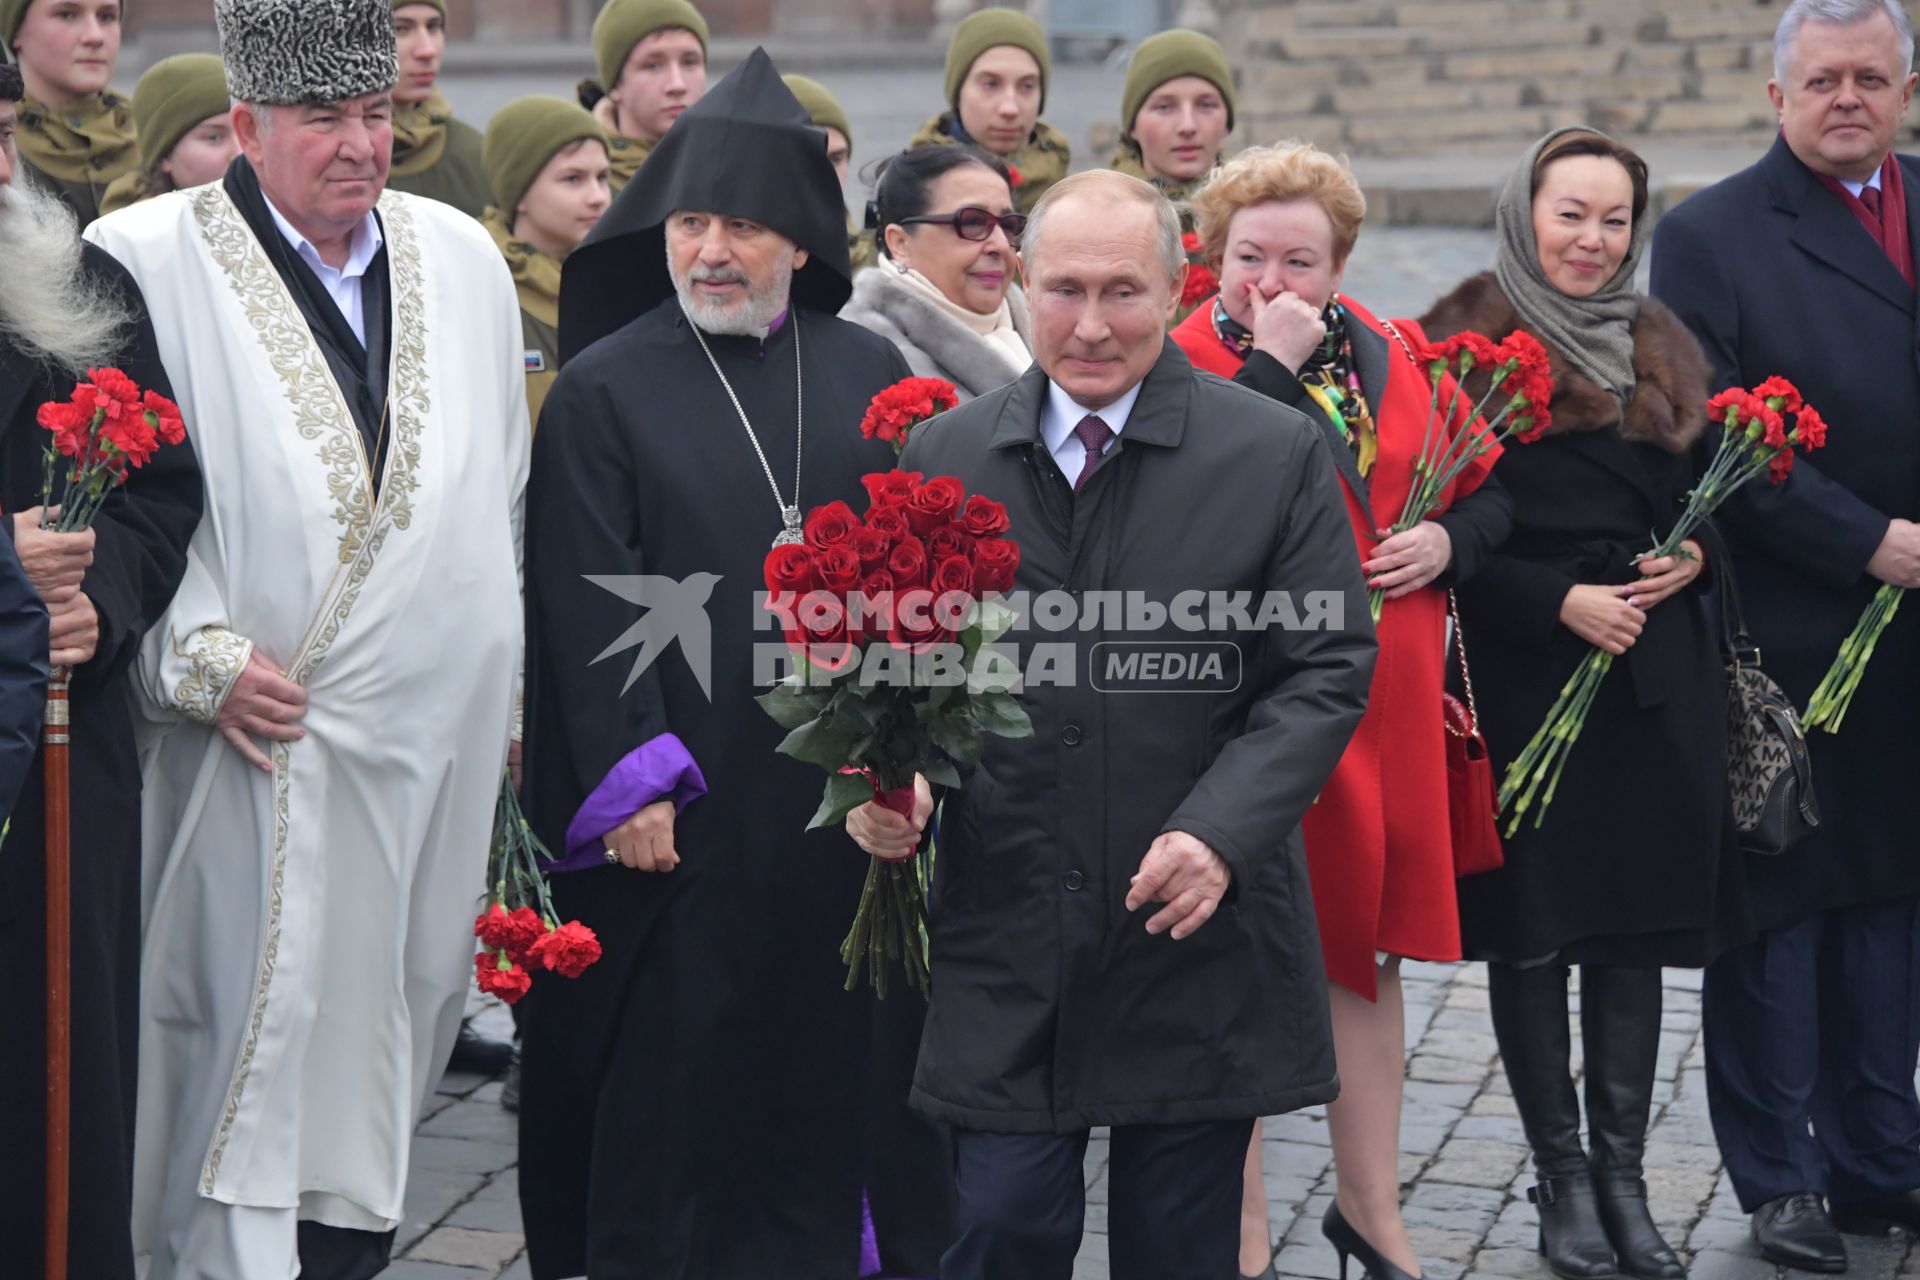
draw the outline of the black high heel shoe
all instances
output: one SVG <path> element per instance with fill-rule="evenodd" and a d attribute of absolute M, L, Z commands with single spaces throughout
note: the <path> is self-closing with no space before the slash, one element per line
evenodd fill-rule
<path fill-rule="evenodd" d="M 1328 1210 L 1321 1224 L 1322 1235 L 1333 1245 L 1339 1258 L 1341 1280 L 1347 1280 L 1347 1264 L 1349 1255 L 1357 1257 L 1362 1265 L 1364 1274 L 1375 1280 L 1423 1280 L 1420 1276 L 1402 1270 L 1388 1260 L 1347 1221 L 1336 1202 Z"/>

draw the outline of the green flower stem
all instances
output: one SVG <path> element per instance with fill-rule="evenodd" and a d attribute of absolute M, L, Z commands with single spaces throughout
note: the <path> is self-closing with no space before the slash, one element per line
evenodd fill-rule
<path fill-rule="evenodd" d="M 1831 733 L 1838 732 L 1880 638 L 1892 620 L 1905 593 L 1905 589 L 1887 583 L 1880 587 L 1852 631 L 1842 643 L 1834 661 L 1812 695 L 1805 718 L 1807 728 L 1822 728 Z"/>

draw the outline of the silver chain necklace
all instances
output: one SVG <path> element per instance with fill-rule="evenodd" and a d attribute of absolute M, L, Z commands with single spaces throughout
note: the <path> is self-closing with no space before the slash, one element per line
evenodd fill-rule
<path fill-rule="evenodd" d="M 738 397 L 706 341 L 700 328 L 682 302 L 682 309 L 697 340 L 733 406 L 758 458 L 781 513 L 784 527 L 771 544 L 775 547 L 802 543 L 804 539 L 800 505 L 801 460 L 804 435 L 803 393 L 798 313 L 789 310 L 787 322 L 794 326 L 794 341 L 796 356 L 796 452 L 793 500 L 790 505 L 783 499 L 769 463 L 755 431 Z"/>

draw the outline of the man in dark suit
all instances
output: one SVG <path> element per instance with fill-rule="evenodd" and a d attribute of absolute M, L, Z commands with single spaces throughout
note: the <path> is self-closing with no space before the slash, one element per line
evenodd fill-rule
<path fill-rule="evenodd" d="M 1891 154 L 1895 135 L 1914 89 L 1912 25 L 1896 0 L 1793 0 L 1779 22 L 1771 96 L 1782 122 L 1782 137 L 1758 164 L 1688 200 L 1661 222 L 1654 244 L 1652 287 L 1696 332 L 1715 368 L 1716 388 L 1786 376 L 1832 424 L 1829 446 L 1780 485 L 1744 489 L 1725 510 L 1724 523 L 1766 669 L 1802 707 L 1879 585 L 1920 588 L 1920 347 L 1913 266 L 1920 243 L 1920 163 Z M 1842 1271 L 1848 1262 L 1840 1230 L 1920 1229 L 1920 1115 L 1913 1079 L 1920 1046 L 1920 876 L 1910 799 L 1920 757 L 1911 714 L 1920 701 L 1920 609 L 1908 606 L 1882 638 L 1839 734 L 1810 734 L 1822 827 L 1782 857 L 1749 861 L 1760 939 L 1721 958 L 1707 973 L 1704 1004 L 1710 1111 L 1729 1174 L 1768 1259 L 1811 1270 Z"/>
<path fill-rule="evenodd" d="M 1016 590 L 1045 594 L 1011 635 L 1028 677 L 1020 698 L 1035 727 L 1028 739 L 995 738 L 941 823 L 931 956 L 936 977 L 911 1100 L 919 1110 L 956 1128 L 960 1238 L 941 1263 L 948 1280 L 1066 1280 L 1084 1225 L 1082 1162 L 1091 1126 L 1113 1125 L 1110 1216 L 1115 1280 L 1212 1280 L 1235 1273 L 1242 1159 L 1255 1118 L 1327 1101 L 1337 1093 L 1325 982 L 1298 826 L 1363 714 L 1376 647 L 1329 445 L 1299 412 L 1194 368 L 1164 335 L 1185 266 L 1175 209 L 1141 180 L 1104 170 L 1064 179 L 1035 206 L 1024 243 L 1037 368 L 915 432 L 901 463 L 1006 504 L 1020 558 Z M 848 828 L 871 854 L 895 857 L 914 847 L 932 802 L 924 795 L 912 821 L 867 805 L 849 817 Z M 1046 677 L 1034 659 L 1044 644 L 1057 660 Z"/>

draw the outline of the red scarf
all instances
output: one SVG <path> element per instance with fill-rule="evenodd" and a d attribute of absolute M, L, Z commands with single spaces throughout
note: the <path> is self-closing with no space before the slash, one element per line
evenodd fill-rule
<path fill-rule="evenodd" d="M 1908 228 L 1906 200 L 1902 170 L 1895 156 L 1890 151 L 1880 171 L 1880 211 L 1877 219 L 1863 201 L 1846 188 L 1839 180 L 1824 174 L 1816 175 L 1823 184 L 1843 201 L 1888 257 L 1911 289 L 1916 282 L 1912 245 Z"/>

